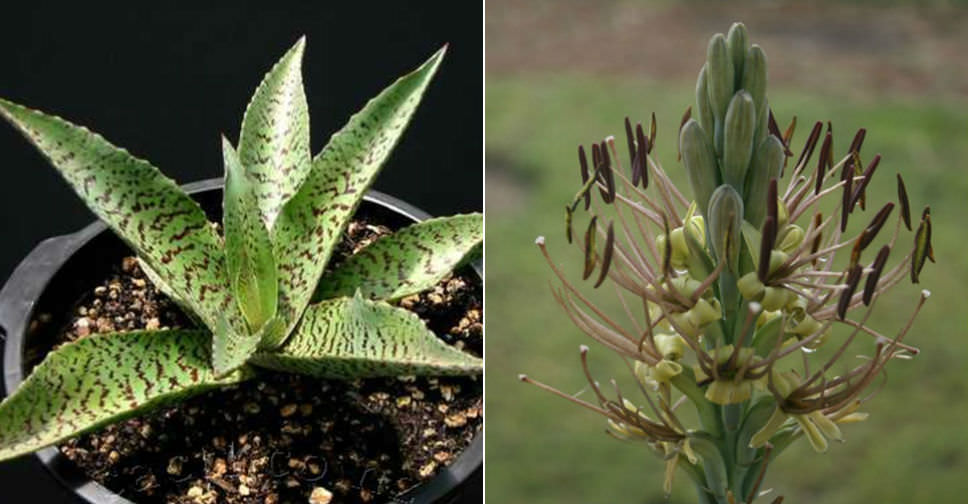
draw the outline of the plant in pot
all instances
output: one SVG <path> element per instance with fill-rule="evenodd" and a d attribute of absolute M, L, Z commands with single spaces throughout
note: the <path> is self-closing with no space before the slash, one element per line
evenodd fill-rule
<path fill-rule="evenodd" d="M 54 347 L 0 406 L 0 460 L 23 455 L 214 390 L 230 390 L 244 383 L 261 381 L 281 373 L 358 383 L 363 378 L 392 377 L 411 383 L 415 376 L 471 376 L 481 374 L 481 359 L 439 339 L 411 309 L 420 294 L 447 281 L 453 271 L 479 253 L 482 236 L 481 215 L 472 214 L 425 220 L 394 231 L 377 224 L 352 220 L 368 188 L 406 126 L 443 57 L 443 49 L 374 98 L 313 158 L 310 152 L 307 105 L 300 71 L 305 39 L 300 39 L 265 76 L 246 110 L 237 148 L 222 138 L 225 172 L 221 226 L 210 222 L 202 207 L 156 168 L 81 127 L 1 99 L 0 114 L 26 136 L 58 170 L 82 199 L 138 256 L 124 267 L 144 276 L 139 285 L 159 291 L 181 309 L 182 327 L 159 327 L 159 322 L 131 331 L 103 330 Z M 192 486 L 184 499 L 271 502 L 279 495 L 258 495 L 245 476 L 226 483 L 223 494 Z M 284 418 L 296 413 L 297 405 L 277 404 L 278 396 L 270 404 L 246 403 L 246 410 L 256 417 L 274 406 Z M 351 490 L 317 485 L 299 491 L 317 503 Z M 365 494 L 356 499 L 392 499 L 400 489 L 386 489 L 387 495 Z M 249 439 L 233 440 L 228 465 L 233 463 L 236 442 L 243 452 Z M 169 460 L 168 474 L 181 474 L 179 460 Z M 226 460 L 216 459 L 214 471 L 224 476 Z M 303 416 L 311 415 L 312 403 L 297 406 Z M 114 450 L 107 453 L 109 465 L 121 456 Z M 274 465 L 271 456 L 251 463 Z M 206 472 L 214 470 L 201 449 Z M 429 478 L 435 466 L 420 474 Z"/>
<path fill-rule="evenodd" d="M 655 139 L 655 116 L 648 131 L 625 120 L 630 170 L 623 173 L 613 136 L 592 145 L 590 164 L 584 147 L 578 148 L 582 188 L 566 208 L 566 238 L 584 251 L 583 280 L 591 280 L 588 288 L 577 284 L 553 261 L 541 236 L 536 242 L 561 284 L 552 294 L 578 328 L 626 362 L 635 393 L 622 392 L 614 379 L 606 388 L 593 378 L 584 345 L 580 350 L 581 364 L 593 397 L 589 402 L 522 375 L 522 379 L 606 417 L 611 437 L 644 444 L 665 462 L 665 492 L 669 494 L 677 469 L 693 482 L 699 503 L 751 503 L 767 492 L 761 487 L 766 470 L 787 447 L 804 437 L 817 453 L 827 452 L 829 440 L 843 441 L 843 425 L 867 419 L 860 410 L 890 360 L 914 357 L 918 350 L 903 341 L 929 293 L 923 290 L 907 323 L 888 334 L 869 325 L 876 301 L 907 277 L 915 284 L 927 259 L 932 259 L 930 209 L 925 208 L 914 229 L 907 193 L 899 173 L 897 177 L 897 201 L 886 203 L 851 231 L 849 224 L 869 203 L 866 192 L 880 161 L 879 154 L 863 164 L 860 152 L 867 131 L 859 129 L 845 155 L 835 156 L 830 125 L 814 124 L 798 157 L 790 149 L 796 121 L 781 133 L 766 96 L 766 57 L 759 45 L 749 45 L 746 28 L 737 22 L 725 35 L 712 36 L 696 88 L 696 105 L 686 110 L 678 135 L 679 154 L 693 192 L 686 198 L 651 154 Z M 620 298 L 615 315 L 594 300 L 593 290 L 609 283 Z M 573 237 L 573 222 L 582 207 L 592 214 L 582 236 Z M 913 244 L 901 238 L 902 227 L 913 232 Z M 846 362 L 853 354 L 861 354 L 855 363 Z"/>

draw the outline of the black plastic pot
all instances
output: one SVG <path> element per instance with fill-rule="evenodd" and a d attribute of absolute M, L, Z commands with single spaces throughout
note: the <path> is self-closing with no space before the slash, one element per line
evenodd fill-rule
<path fill-rule="evenodd" d="M 112 266 L 131 251 L 99 220 L 72 234 L 50 238 L 37 245 L 17 267 L 0 292 L 0 334 L 6 334 L 4 350 L 4 384 L 8 394 L 19 387 L 32 363 L 25 358 L 27 338 L 44 338 L 42 334 L 30 334 L 30 324 L 37 313 L 50 313 L 54 318 L 48 326 L 61 328 L 69 315 L 71 304 L 95 283 L 109 274 Z M 468 488 L 468 482 L 479 483 L 483 464 L 483 437 L 479 433 L 468 448 L 450 465 L 443 469 L 431 480 L 396 498 L 391 504 L 443 503 L 450 504 L 462 502 L 464 493 L 475 495 L 475 490 Z M 48 470 L 82 500 L 94 504 L 131 504 L 128 500 L 87 477 L 54 446 L 37 451 L 36 455 Z M 404 225 L 429 218 L 429 214 L 395 198 L 376 191 L 368 191 L 360 209 L 378 215 L 391 225 Z M 210 213 L 210 219 L 217 219 L 221 211 L 222 181 L 219 177 L 182 186 Z M 480 263 L 472 265 L 480 277 Z"/>

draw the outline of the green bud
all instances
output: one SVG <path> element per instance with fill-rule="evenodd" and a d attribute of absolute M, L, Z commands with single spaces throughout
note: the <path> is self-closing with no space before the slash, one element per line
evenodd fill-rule
<path fill-rule="evenodd" d="M 664 359 L 675 361 L 679 360 L 684 354 L 685 344 L 680 335 L 660 333 L 654 335 L 655 346 Z"/>
<path fill-rule="evenodd" d="M 759 145 L 754 154 L 745 182 L 745 218 L 758 229 L 761 227 L 766 216 L 769 182 L 771 178 L 778 178 L 785 157 L 783 143 L 773 135 L 768 135 Z"/>
<path fill-rule="evenodd" d="M 708 229 L 711 242 L 711 247 L 718 261 L 725 261 L 730 271 L 738 272 L 739 253 L 742 239 L 741 234 L 741 224 L 743 217 L 743 202 L 739 194 L 733 187 L 724 184 L 719 186 L 710 197 L 709 212 L 707 217 Z"/>
<path fill-rule="evenodd" d="M 755 110 L 758 118 L 767 111 L 766 102 L 766 90 L 767 84 L 766 59 L 765 54 L 759 45 L 753 44 L 746 53 L 741 83 L 740 87 L 750 94 L 755 105 Z"/>
<path fill-rule="evenodd" d="M 725 38 L 722 34 L 716 34 L 711 38 L 707 49 L 706 76 L 710 102 L 717 123 L 723 122 L 729 102 L 734 93 L 735 83 L 734 67 L 730 57 Z"/>
<path fill-rule="evenodd" d="M 685 225 L 686 230 L 689 232 L 699 245 L 705 246 L 705 222 L 704 217 L 700 215 L 696 215 L 689 219 L 689 220 Z"/>
<path fill-rule="evenodd" d="M 804 314 L 802 318 L 794 325 L 790 332 L 801 337 L 807 337 L 817 332 L 822 328 L 822 324 L 814 318 L 808 314 Z"/>
<path fill-rule="evenodd" d="M 683 369 L 680 363 L 664 359 L 658 363 L 656 365 L 651 371 L 651 377 L 658 383 L 662 384 L 667 383 L 673 378 L 681 373 Z"/>
<path fill-rule="evenodd" d="M 744 62 L 748 49 L 748 33 L 744 24 L 737 22 L 732 25 L 727 35 L 727 46 L 734 68 L 734 72 L 737 88 L 741 87 L 740 81 L 744 73 Z"/>
<path fill-rule="evenodd" d="M 698 290 L 701 285 L 700 281 L 685 275 L 672 278 L 667 283 L 669 287 L 674 289 L 683 296 L 688 297 L 692 296 L 695 291 Z"/>
<path fill-rule="evenodd" d="M 709 401 L 721 405 L 736 404 L 749 400 L 752 394 L 752 382 L 747 380 L 743 380 L 737 383 L 730 379 L 726 378 L 712 381 L 706 391 L 705 396 Z"/>
<path fill-rule="evenodd" d="M 695 119 L 690 119 L 683 127 L 680 134 L 680 151 L 683 163 L 693 190 L 693 194 L 701 213 L 707 215 L 709 200 L 714 190 L 719 184 L 719 170 L 712 144 L 707 134 Z"/>
<path fill-rule="evenodd" d="M 789 259 L 789 255 L 781 250 L 772 250 L 771 252 L 769 268 L 769 272 L 772 273 L 775 271 Z"/>
<path fill-rule="evenodd" d="M 795 295 L 790 291 L 781 287 L 775 287 L 765 286 L 762 300 L 760 301 L 764 309 L 771 311 L 778 310 L 784 307 Z"/>
<path fill-rule="evenodd" d="M 675 326 L 682 336 L 694 337 L 698 336 L 700 332 L 700 327 L 695 322 L 695 320 L 687 310 L 686 312 L 673 313 L 669 314 L 670 321 L 676 324 Z"/>
<path fill-rule="evenodd" d="M 804 229 L 797 225 L 789 225 L 782 230 L 778 238 L 779 249 L 788 254 L 793 253 L 801 244 L 805 235 Z"/>
<path fill-rule="evenodd" d="M 723 163 L 722 169 L 724 182 L 730 185 L 739 192 L 743 191 L 746 176 L 753 150 L 753 136 L 756 124 L 756 116 L 754 104 L 751 95 L 745 91 L 740 91 L 735 94 L 730 103 L 726 114 L 724 128 Z"/>
<path fill-rule="evenodd" d="M 753 271 L 742 276 L 737 282 L 737 288 L 745 300 L 752 301 L 759 301 L 762 297 L 764 292 L 765 286 L 758 277 L 757 272 Z"/>
<path fill-rule="evenodd" d="M 684 235 L 684 231 L 681 226 L 670 231 L 669 239 L 671 244 L 672 254 L 671 262 L 674 268 L 679 269 L 684 269 L 690 253 L 690 250 L 688 246 Z"/>
<path fill-rule="evenodd" d="M 651 376 L 650 367 L 642 361 L 634 361 L 633 372 L 636 378 L 642 386 L 648 389 L 656 389 L 657 384 Z"/>
<path fill-rule="evenodd" d="M 722 309 L 718 300 L 714 298 L 708 301 L 706 299 L 700 298 L 697 302 L 691 309 L 687 311 L 687 315 L 694 326 L 701 328 L 709 324 L 722 318 Z"/>
<path fill-rule="evenodd" d="M 696 108 L 693 112 L 693 116 L 697 118 L 704 131 L 710 133 L 714 132 L 714 125 L 715 119 L 709 99 L 707 80 L 706 76 L 707 72 L 705 63 L 700 71 L 696 86 Z"/>

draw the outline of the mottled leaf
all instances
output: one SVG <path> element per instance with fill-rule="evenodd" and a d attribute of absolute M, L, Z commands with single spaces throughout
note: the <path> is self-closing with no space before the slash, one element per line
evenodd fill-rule
<path fill-rule="evenodd" d="M 210 328 L 215 328 L 220 313 L 238 313 L 229 296 L 228 281 L 224 269 L 220 240 L 201 208 L 172 181 L 147 162 L 136 158 L 109 143 L 101 136 L 56 117 L 46 115 L 0 99 L 0 114 L 20 130 L 50 161 L 95 214 L 107 223 L 150 267 L 175 298 L 185 303 Z"/>
<path fill-rule="evenodd" d="M 272 231 L 275 254 L 280 273 L 280 314 L 288 323 L 287 329 L 263 340 L 263 347 L 277 347 L 292 329 L 311 298 L 321 274 L 343 230 L 378 171 L 401 135 L 417 106 L 424 91 L 439 65 L 444 53 L 443 48 L 415 71 L 403 77 L 382 92 L 349 120 L 348 124 L 331 138 L 328 144 L 314 160 L 311 170 L 296 194 L 284 206 Z"/>
<path fill-rule="evenodd" d="M 236 300 L 248 323 L 249 333 L 256 333 L 266 321 L 274 317 L 277 309 L 278 287 L 276 265 L 268 232 L 259 214 L 254 186 L 244 171 L 232 146 L 223 137 L 223 150 L 225 166 L 224 221 L 226 266 Z M 220 356 L 215 354 L 216 362 L 220 361 Z"/>
<path fill-rule="evenodd" d="M 381 237 L 360 250 L 333 271 L 322 278 L 313 299 L 325 299 L 353 295 L 358 288 L 363 296 L 374 299 L 397 299 L 431 288 L 479 247 L 483 238 L 482 214 L 469 214 L 427 220 L 404 228 L 392 234 Z"/>
<path fill-rule="evenodd" d="M 306 311 L 301 322 L 288 340 L 278 351 L 254 354 L 251 362 L 256 365 L 287 372 L 295 372 L 323 378 L 358 378 L 409 375 L 460 375 L 480 373 L 482 369 L 482 360 L 447 345 L 437 338 L 415 314 L 380 301 L 369 301 L 358 294 L 351 298 L 338 298 L 311 305 Z"/>
<path fill-rule="evenodd" d="M 264 78 L 251 100 L 244 115 L 238 147 L 239 156 L 255 188 L 255 195 L 262 218 L 267 228 L 271 229 L 282 205 L 293 196 L 308 173 L 311 164 L 309 119 L 300 66 L 304 51 L 305 39 L 301 37 Z"/>
<path fill-rule="evenodd" d="M 216 378 L 209 364 L 208 334 L 201 330 L 164 330 L 94 335 L 66 345 L 52 352 L 38 365 L 17 390 L 0 404 L 0 460 L 25 454 L 96 428 L 215 387 L 238 382 L 248 377 L 251 371 L 240 370 L 222 378 Z"/>

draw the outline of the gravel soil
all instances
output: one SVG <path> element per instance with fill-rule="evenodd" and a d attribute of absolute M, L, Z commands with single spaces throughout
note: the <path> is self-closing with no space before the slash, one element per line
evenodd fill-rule
<path fill-rule="evenodd" d="M 92 478 L 134 502 L 194 504 L 235 503 L 383 503 L 436 474 L 438 470 L 453 461 L 482 428 L 481 378 L 427 378 L 405 377 L 344 382 L 267 372 L 252 381 L 196 396 L 176 406 L 151 412 L 75 438 L 61 445 L 60 450 Z M 59 344 L 66 344 L 94 333 L 149 328 L 192 327 L 192 322 L 147 280 L 134 258 L 127 257 L 115 268 L 114 273 L 77 302 L 71 322 L 59 332 Z M 480 357 L 483 349 L 481 281 L 466 267 L 425 293 L 400 300 L 401 306 L 418 314 L 443 341 Z M 364 221 L 351 222 L 334 256 L 333 265 L 389 229 Z M 40 315 L 34 324 L 43 324 L 46 316 Z"/>

